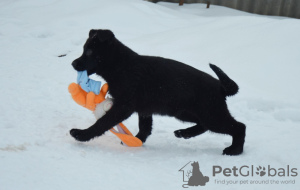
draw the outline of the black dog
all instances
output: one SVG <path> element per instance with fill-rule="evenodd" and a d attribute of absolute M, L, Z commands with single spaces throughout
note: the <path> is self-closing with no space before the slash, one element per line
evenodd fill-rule
<path fill-rule="evenodd" d="M 135 136 L 144 142 L 151 133 L 152 127 L 152 115 L 155 114 L 172 116 L 182 121 L 192 122 L 196 124 L 190 128 L 178 130 L 174 132 L 176 137 L 187 139 L 201 134 L 209 130 L 218 133 L 227 134 L 232 136 L 232 145 L 224 149 L 223 154 L 232 155 L 237 155 L 242 153 L 244 143 L 246 126 L 242 123 L 236 121 L 229 113 L 226 103 L 226 96 L 230 96 L 236 94 L 238 90 L 237 84 L 233 81 L 220 69 L 217 66 L 210 64 L 211 69 L 218 75 L 218 80 L 209 75 L 190 66 L 176 61 L 159 57 L 147 56 L 139 55 L 121 43 L 110 30 L 91 30 L 88 38 L 84 46 L 84 50 L 82 56 L 73 61 L 72 65 L 76 71 L 87 70 L 89 75 L 95 73 L 103 77 L 109 85 L 109 91 L 113 99 L 114 104 L 110 111 L 89 128 L 84 130 L 73 129 L 69 132 L 77 141 L 88 141 L 95 137 L 100 136 L 112 127 L 128 118 L 136 111 L 139 117 L 139 133 Z"/>

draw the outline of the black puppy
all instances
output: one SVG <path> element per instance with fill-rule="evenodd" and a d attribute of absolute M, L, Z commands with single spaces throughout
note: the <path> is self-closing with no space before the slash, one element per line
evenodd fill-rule
<path fill-rule="evenodd" d="M 223 154 L 232 155 L 237 155 L 242 153 L 244 143 L 246 126 L 242 123 L 236 121 L 229 113 L 226 103 L 226 96 L 235 95 L 238 91 L 238 85 L 233 81 L 220 69 L 217 66 L 210 64 L 211 69 L 218 75 L 218 80 L 209 75 L 190 66 L 174 60 L 157 57 L 139 55 L 121 43 L 110 30 L 90 30 L 88 39 L 85 44 L 82 56 L 72 62 L 72 64 L 75 70 L 80 71 L 87 70 L 89 75 L 95 73 L 103 77 L 109 85 L 109 91 L 113 99 L 113 106 L 110 111 L 89 128 L 83 130 L 73 129 L 69 132 L 77 141 L 88 141 L 95 137 L 100 136 L 109 129 L 128 118 L 136 111 L 139 117 L 139 133 L 135 136 L 144 142 L 151 133 L 152 127 L 152 114 L 172 116 L 182 121 L 192 122 L 196 124 L 190 128 L 178 130 L 174 132 L 176 137 L 187 139 L 201 134 L 209 130 L 218 133 L 227 134 L 232 136 L 232 145 L 223 150 Z"/>

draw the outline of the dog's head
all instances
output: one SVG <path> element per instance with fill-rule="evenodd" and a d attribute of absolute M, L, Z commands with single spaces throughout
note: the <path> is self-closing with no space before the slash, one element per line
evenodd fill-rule
<path fill-rule="evenodd" d="M 100 65 L 101 67 L 101 61 L 102 63 L 105 55 L 106 55 L 109 48 L 115 38 L 114 34 L 109 30 L 95 30 L 91 29 L 89 33 L 89 37 L 86 42 L 83 48 L 83 54 L 72 62 L 72 66 L 73 66 L 75 70 L 80 71 L 87 70 L 89 76 L 90 75 L 96 73 Z"/>

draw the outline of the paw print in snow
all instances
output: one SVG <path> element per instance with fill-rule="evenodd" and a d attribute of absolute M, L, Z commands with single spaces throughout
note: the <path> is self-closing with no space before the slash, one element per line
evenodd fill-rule
<path fill-rule="evenodd" d="M 265 169 L 265 167 L 262 168 L 260 165 L 258 168 L 257 166 L 257 170 L 256 174 L 262 176 L 264 176 L 266 174 Z"/>

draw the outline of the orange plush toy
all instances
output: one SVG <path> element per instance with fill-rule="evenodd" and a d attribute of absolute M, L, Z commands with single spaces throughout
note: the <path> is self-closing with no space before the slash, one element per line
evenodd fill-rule
<path fill-rule="evenodd" d="M 80 85 L 75 83 L 73 83 L 69 85 L 68 89 L 74 101 L 78 104 L 94 112 L 96 119 L 100 118 L 112 107 L 113 103 L 112 99 L 107 98 L 107 100 L 105 97 L 108 91 L 108 85 L 107 83 L 103 85 L 101 89 L 99 94 L 97 95 L 93 92 L 92 91 L 88 92 L 82 89 Z M 117 130 L 113 128 L 109 130 L 114 134 L 119 138 L 120 138 L 123 143 L 124 144 L 130 147 L 138 147 L 142 146 L 142 141 L 134 136 L 132 134 L 126 127 L 124 124 L 120 123 L 116 126 Z"/>
<path fill-rule="evenodd" d="M 108 84 L 106 83 L 103 85 L 101 89 L 99 94 L 97 95 L 93 92 L 92 91 L 88 93 L 81 88 L 80 85 L 76 84 L 77 83 L 73 83 L 69 85 L 68 89 L 71 94 L 74 101 L 78 104 L 92 111 L 95 111 L 96 105 L 104 101 L 108 90 Z"/>

